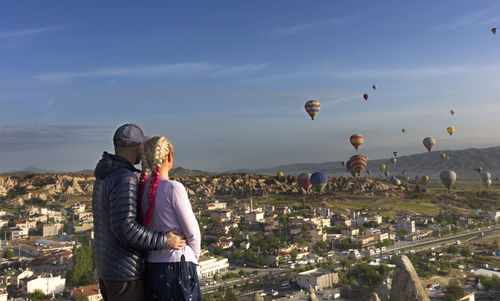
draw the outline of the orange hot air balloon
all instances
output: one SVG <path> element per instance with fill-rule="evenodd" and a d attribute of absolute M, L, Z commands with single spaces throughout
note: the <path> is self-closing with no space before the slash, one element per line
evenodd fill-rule
<path fill-rule="evenodd" d="M 365 100 L 366 102 L 368 100 L 369 96 L 369 94 L 364 94 L 363 97 Z"/>
<path fill-rule="evenodd" d="M 362 144 L 363 144 L 364 140 L 363 136 L 360 134 L 355 134 L 350 137 L 350 142 L 356 150 L 357 151 Z"/>

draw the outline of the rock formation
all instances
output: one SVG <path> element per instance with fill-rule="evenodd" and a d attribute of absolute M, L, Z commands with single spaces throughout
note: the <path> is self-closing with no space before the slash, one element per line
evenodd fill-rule
<path fill-rule="evenodd" d="M 380 300 L 381 301 L 389 301 L 390 299 L 392 282 L 392 278 L 388 277 L 385 279 L 376 287 L 375 292 Z"/>
<path fill-rule="evenodd" d="M 298 185 L 296 177 L 291 176 L 279 177 L 261 175 L 241 174 L 223 174 L 219 175 L 206 175 L 173 177 L 183 183 L 190 196 L 231 196 L 239 198 L 247 198 L 253 196 L 261 196 L 266 197 L 270 194 L 282 194 L 295 195 L 318 194 L 312 190 L 306 191 Z M 55 196 L 66 195 L 90 196 L 93 189 L 94 178 L 90 175 L 70 174 L 32 174 L 28 175 L 14 174 L 0 175 L 0 197 L 6 196 L 9 190 L 16 188 L 18 193 L 11 198 L 20 197 L 25 200 L 35 196 L 47 200 Z M 368 178 L 331 177 L 325 193 L 338 192 L 372 195 L 376 193 L 384 194 L 404 190 L 404 186 L 397 186 L 384 182 Z M 19 202 L 12 200 L 8 200 L 14 203 Z"/>
<path fill-rule="evenodd" d="M 309 295 L 307 299 L 309 301 L 319 301 L 318 297 L 316 296 L 315 291 L 312 287 L 313 286 L 309 286 Z"/>
<path fill-rule="evenodd" d="M 408 257 L 403 255 L 398 258 L 395 269 L 393 275 L 392 286 L 390 298 L 390 301 L 399 301 L 403 300 L 408 301 L 429 301 L 429 299 L 412 264 L 408 258 Z"/>

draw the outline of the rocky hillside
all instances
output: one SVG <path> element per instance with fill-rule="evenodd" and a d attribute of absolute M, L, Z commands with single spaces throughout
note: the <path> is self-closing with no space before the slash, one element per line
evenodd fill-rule
<path fill-rule="evenodd" d="M 32 174 L 28 175 L 16 174 L 14 175 L 0 175 L 0 196 L 6 203 L 6 205 L 13 206 L 22 205 L 24 201 L 35 197 L 43 200 L 47 200 L 56 196 L 62 195 L 83 196 L 88 196 L 92 193 L 94 177 L 85 175 L 51 174 Z"/>
<path fill-rule="evenodd" d="M 232 196 L 242 198 L 252 196 L 267 196 L 271 194 L 284 194 L 293 195 L 318 194 L 312 191 L 307 192 L 298 185 L 296 177 L 288 176 L 279 178 L 274 176 L 239 174 L 224 174 L 226 175 L 184 177 L 173 177 L 184 184 L 190 196 Z M 94 177 L 87 175 L 61 174 L 39 174 L 37 175 L 0 175 L 0 196 L 8 206 L 22 205 L 25 200 L 35 197 L 45 200 L 58 196 L 86 196 L 90 198 L 93 188 Z M 354 179 L 345 177 L 331 177 L 328 185 L 323 193 L 347 192 L 357 194 L 387 193 L 389 191 L 399 191 L 406 189 L 402 186 L 397 186 L 384 182 L 367 178 Z"/>

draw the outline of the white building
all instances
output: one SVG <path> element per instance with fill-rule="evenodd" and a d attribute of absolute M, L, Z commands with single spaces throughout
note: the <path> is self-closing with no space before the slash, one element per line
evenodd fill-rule
<path fill-rule="evenodd" d="M 321 269 L 313 269 L 313 270 L 302 272 L 297 275 L 297 283 L 301 288 L 308 289 L 310 285 L 317 290 L 322 290 L 325 288 L 332 287 L 333 285 L 338 283 L 338 273 L 333 273 L 329 271 Z"/>
<path fill-rule="evenodd" d="M 198 270 L 199 278 L 201 279 L 213 277 L 212 276 L 217 273 L 220 274 L 221 272 L 226 271 L 229 266 L 228 259 L 226 258 L 215 258 L 211 257 L 201 256 L 199 260 L 199 266 Z"/>
<path fill-rule="evenodd" d="M 216 201 L 212 203 L 208 203 L 206 206 L 206 209 L 209 210 L 222 210 L 227 208 L 227 203 L 223 202 Z"/>
<path fill-rule="evenodd" d="M 21 281 L 26 283 L 23 286 L 23 291 L 26 293 L 32 293 L 37 290 L 41 290 L 45 295 L 57 294 L 63 292 L 65 288 L 65 283 L 66 279 L 61 277 L 60 275 L 56 276 L 47 275 L 43 276 L 39 276 L 34 278 L 28 278 Z"/>
<path fill-rule="evenodd" d="M 249 223 L 253 223 L 260 222 L 264 220 L 264 212 L 260 211 L 252 211 L 252 212 L 245 214 L 245 222 Z"/>
<path fill-rule="evenodd" d="M 17 275 L 15 277 L 13 281 L 15 281 L 16 286 L 19 287 L 20 285 L 20 280 L 25 278 L 30 277 L 33 275 L 33 271 L 29 270 L 25 270 L 23 271 Z"/>
<path fill-rule="evenodd" d="M 500 220 L 500 211 L 495 211 L 497 212 L 489 212 L 490 218 L 496 222 L 499 222 Z"/>
<path fill-rule="evenodd" d="M 322 217 L 324 217 L 331 218 L 334 214 L 334 213 L 330 208 L 324 207 L 320 207 L 316 209 L 316 214 Z"/>
<path fill-rule="evenodd" d="M 44 224 L 42 230 L 42 237 L 55 236 L 57 236 L 64 225 L 57 223 L 55 224 Z"/>
<path fill-rule="evenodd" d="M 406 217 L 404 217 L 397 221 L 396 220 L 395 227 L 396 232 L 397 232 L 401 229 L 406 229 L 410 234 L 416 232 L 416 228 L 415 221 L 410 219 Z"/>
<path fill-rule="evenodd" d="M 356 217 L 356 218 L 352 220 L 352 224 L 357 226 L 361 226 L 366 223 L 375 222 L 381 225 L 383 220 L 381 215 L 375 214 L 373 215 L 360 215 Z"/>

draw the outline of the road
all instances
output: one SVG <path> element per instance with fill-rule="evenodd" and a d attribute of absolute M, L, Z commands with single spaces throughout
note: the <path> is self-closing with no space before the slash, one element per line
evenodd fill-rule
<path fill-rule="evenodd" d="M 491 229 L 485 228 L 480 229 L 482 230 L 469 230 L 465 232 L 441 238 L 411 242 L 402 246 L 397 245 L 393 246 L 387 248 L 387 252 L 405 249 L 421 249 L 430 246 L 434 246 L 452 241 L 462 240 L 468 237 L 477 236 L 481 237 L 481 233 L 484 233 L 485 237 L 491 234 L 495 231 L 500 231 L 500 225 L 497 226 L 491 226 Z"/>

